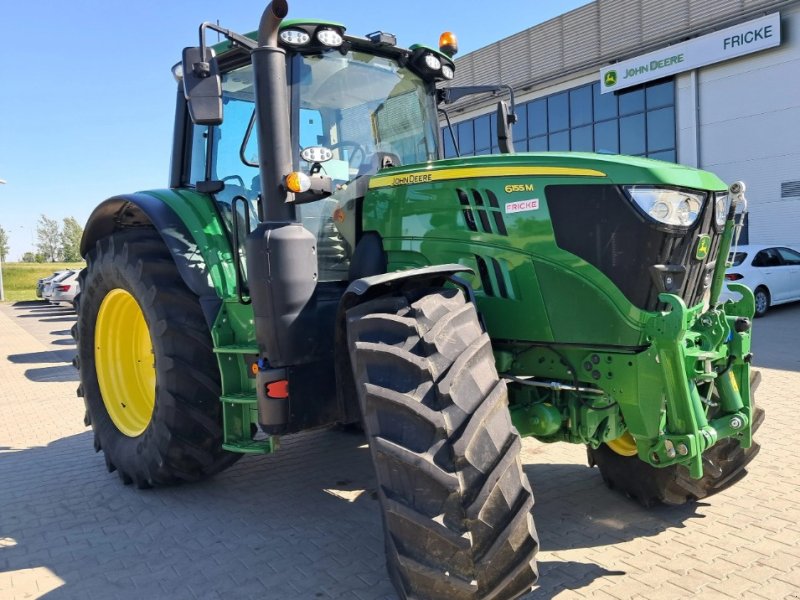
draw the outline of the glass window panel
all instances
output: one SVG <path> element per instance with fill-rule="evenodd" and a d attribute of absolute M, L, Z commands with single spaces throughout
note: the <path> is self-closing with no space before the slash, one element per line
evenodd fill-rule
<path fill-rule="evenodd" d="M 529 139 L 529 151 L 536 152 L 547 151 L 548 147 L 547 140 L 547 136 L 540 136 Z"/>
<path fill-rule="evenodd" d="M 670 162 L 675 163 L 677 162 L 675 150 L 667 150 L 669 151 L 664 151 L 652 153 L 648 154 L 648 158 Z"/>
<path fill-rule="evenodd" d="M 645 116 L 643 113 L 636 115 L 620 118 L 620 154 L 636 155 L 645 153 L 646 149 L 645 144 Z"/>
<path fill-rule="evenodd" d="M 474 120 L 474 129 L 475 149 L 477 153 L 486 153 L 492 145 L 492 138 L 490 122 L 490 115 L 486 114 Z"/>
<path fill-rule="evenodd" d="M 618 106 L 617 93 L 611 92 L 601 95 L 600 84 L 596 82 L 593 86 L 594 110 L 594 116 L 595 122 L 617 117 L 618 115 Z"/>
<path fill-rule="evenodd" d="M 627 90 L 620 93 L 618 98 L 619 104 L 619 115 L 625 115 L 637 112 L 643 111 L 645 107 L 645 97 L 643 88 L 636 88 L 638 89 Z"/>
<path fill-rule="evenodd" d="M 592 125 L 582 126 L 583 127 L 573 128 L 570 133 L 571 135 L 571 151 L 578 151 L 591 152 L 593 149 Z"/>
<path fill-rule="evenodd" d="M 667 106 L 674 105 L 674 80 L 669 80 L 647 85 L 646 91 L 646 103 L 648 109 L 657 108 Z"/>
<path fill-rule="evenodd" d="M 515 107 L 515 111 L 517 118 L 517 122 L 513 125 L 512 130 L 514 139 L 522 139 L 527 137 L 527 106 L 524 104 L 517 104 Z"/>
<path fill-rule="evenodd" d="M 539 99 L 527 104 L 527 123 L 528 137 L 543 135 L 547 133 L 547 105 L 545 99 Z"/>
<path fill-rule="evenodd" d="M 570 138 L 569 131 L 564 131 L 549 135 L 549 151 L 568 151 L 569 149 Z"/>
<path fill-rule="evenodd" d="M 567 91 L 547 97 L 548 115 L 548 126 L 549 132 L 553 132 L 563 130 L 569 128 L 569 105 Z"/>
<path fill-rule="evenodd" d="M 588 124 L 592 122 L 592 87 L 588 85 L 569 91 L 570 111 L 570 126 L 574 127 Z"/>
<path fill-rule="evenodd" d="M 455 157 L 456 155 L 455 147 L 448 127 L 444 127 L 442 130 L 443 142 L 444 153 L 444 157 L 447 158 Z"/>
<path fill-rule="evenodd" d="M 673 107 L 669 107 L 647 112 L 647 151 L 651 152 L 669 149 L 675 147 L 675 119 Z"/>
<path fill-rule="evenodd" d="M 606 121 L 594 124 L 594 148 L 596 152 L 602 153 L 615 154 L 619 153 L 619 126 L 618 122 L 615 118 L 614 120 Z"/>
<path fill-rule="evenodd" d="M 458 138 L 459 148 L 462 155 L 472 155 L 474 152 L 473 120 L 469 120 L 468 121 L 462 122 L 457 125 L 458 133 Z"/>
<path fill-rule="evenodd" d="M 523 139 L 519 140 L 515 140 L 514 143 L 514 148 L 516 152 L 526 152 L 527 150 L 527 143 L 528 143 L 526 139 Z"/>

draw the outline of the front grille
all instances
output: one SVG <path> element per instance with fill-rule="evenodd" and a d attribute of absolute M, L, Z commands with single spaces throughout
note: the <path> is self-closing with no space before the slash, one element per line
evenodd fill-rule
<path fill-rule="evenodd" d="M 631 203 L 620 187 L 609 185 L 567 185 L 546 187 L 545 193 L 558 247 L 580 257 L 603 272 L 635 306 L 648 311 L 663 310 L 666 306 L 657 299 L 662 291 L 677 294 L 690 307 L 700 303 L 709 285 L 721 238 L 713 228 L 713 201 L 707 199 L 699 219 L 690 230 L 682 232 L 670 231 L 646 220 Z M 711 235 L 711 249 L 702 261 L 695 258 L 698 237 L 702 234 Z"/>

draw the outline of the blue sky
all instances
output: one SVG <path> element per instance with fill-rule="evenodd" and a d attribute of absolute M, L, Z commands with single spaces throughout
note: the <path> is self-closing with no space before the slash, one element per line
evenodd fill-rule
<path fill-rule="evenodd" d="M 0 53 L 0 177 L 9 183 L 0 186 L 0 224 L 9 234 L 11 246 L 9 260 L 18 260 L 24 252 L 34 248 L 36 222 L 40 213 L 59 220 L 72 215 L 84 224 L 95 205 L 110 195 L 166 186 L 176 87 L 169 68 L 179 60 L 182 47 L 196 45 L 198 24 L 219 19 L 221 26 L 243 33 L 255 29 L 266 2 L 247 0 L 235 2 L 141 0 L 125 2 L 117 0 L 27 1 L 6 3 L 3 12 L 3 38 Z M 458 35 L 461 55 L 587 3 L 588 0 L 512 0 L 500 2 L 438 2 L 410 0 L 399 4 L 348 0 L 289 0 L 290 16 L 341 21 L 352 34 L 362 35 L 379 29 L 396 34 L 400 46 L 422 43 L 436 46 L 440 32 L 450 30 Z"/>

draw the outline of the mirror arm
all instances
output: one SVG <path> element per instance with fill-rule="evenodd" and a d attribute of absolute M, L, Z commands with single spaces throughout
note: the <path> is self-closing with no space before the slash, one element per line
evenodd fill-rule
<path fill-rule="evenodd" d="M 200 47 L 202 52 L 205 57 L 206 39 L 206 30 L 210 29 L 221 34 L 231 42 L 233 46 L 241 47 L 249 52 L 256 48 L 258 44 L 256 41 L 210 22 L 203 22 L 199 28 L 199 35 Z"/>
<path fill-rule="evenodd" d="M 510 99 L 510 111 L 508 117 L 508 123 L 513 124 L 517 122 L 517 118 L 515 110 L 515 97 L 513 89 L 508 85 L 501 84 L 497 85 L 491 85 L 469 86 L 447 88 L 440 88 L 437 92 L 437 99 L 439 103 L 451 104 L 466 96 L 475 94 L 490 93 L 496 94 L 503 91 L 508 91 Z"/>

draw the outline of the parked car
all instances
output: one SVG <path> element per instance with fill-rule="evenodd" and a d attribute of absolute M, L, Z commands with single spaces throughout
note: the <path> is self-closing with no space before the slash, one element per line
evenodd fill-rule
<path fill-rule="evenodd" d="M 732 266 L 727 269 L 725 277 L 727 282 L 733 282 L 746 285 L 754 292 L 756 303 L 755 317 L 762 317 L 770 306 L 800 300 L 800 251 L 785 246 L 751 245 L 737 247 L 731 255 Z M 738 298 L 727 286 L 722 295 L 722 300 Z"/>
<path fill-rule="evenodd" d="M 52 295 L 49 301 L 54 304 L 71 304 L 74 308 L 74 300 L 80 288 L 78 279 L 79 271 L 72 271 L 67 276 L 58 282 L 53 284 Z"/>
<path fill-rule="evenodd" d="M 61 281 L 71 274 L 77 272 L 72 270 L 64 270 L 56 272 L 44 282 L 42 297 L 49 302 L 52 298 L 54 285 Z"/>
<path fill-rule="evenodd" d="M 36 296 L 41 299 L 44 297 L 43 294 L 44 288 L 46 283 L 51 281 L 55 277 L 59 274 L 63 273 L 65 271 L 59 271 L 52 274 L 47 277 L 38 279 L 37 283 L 36 292 Z"/>

